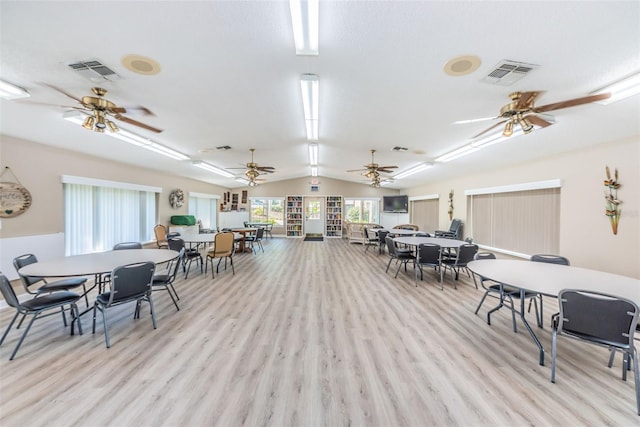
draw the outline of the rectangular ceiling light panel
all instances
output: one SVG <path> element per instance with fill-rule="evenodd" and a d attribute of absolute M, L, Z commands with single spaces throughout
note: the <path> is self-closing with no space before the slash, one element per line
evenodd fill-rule
<path fill-rule="evenodd" d="M 319 83 L 318 76 L 313 74 L 303 74 L 301 77 L 301 88 L 303 104 L 305 123 L 306 131 L 308 140 L 314 141 L 318 140 L 318 116 L 319 94 Z"/>
<path fill-rule="evenodd" d="M 318 33 L 319 11 L 319 0 L 289 0 L 291 15 L 294 39 L 297 55 L 318 55 Z"/>

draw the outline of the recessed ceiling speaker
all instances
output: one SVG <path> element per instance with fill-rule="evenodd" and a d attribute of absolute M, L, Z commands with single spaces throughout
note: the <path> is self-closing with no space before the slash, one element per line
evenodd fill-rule
<path fill-rule="evenodd" d="M 479 57 L 472 55 L 467 55 L 454 58 L 447 62 L 444 67 L 444 71 L 447 75 L 454 76 L 463 76 L 471 73 L 478 69 L 481 63 L 481 61 Z"/>
<path fill-rule="evenodd" d="M 135 73 L 145 75 L 154 75 L 158 74 L 161 70 L 160 64 L 156 61 L 150 58 L 135 54 L 131 54 L 123 57 L 121 61 L 125 68 Z"/>

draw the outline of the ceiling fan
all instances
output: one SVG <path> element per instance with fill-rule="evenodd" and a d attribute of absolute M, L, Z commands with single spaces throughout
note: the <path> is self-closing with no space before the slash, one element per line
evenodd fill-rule
<path fill-rule="evenodd" d="M 375 149 L 371 149 L 371 163 L 364 166 L 364 169 L 348 170 L 346 172 L 361 172 L 361 174 L 371 181 L 371 185 L 374 187 L 379 187 L 381 182 L 380 177 L 381 179 L 380 173 L 392 173 L 397 166 L 381 166 L 377 163 L 375 163 L 374 158 Z"/>
<path fill-rule="evenodd" d="M 538 107 L 534 107 L 534 102 L 538 96 L 545 92 L 539 91 L 532 91 L 528 92 L 513 92 L 509 94 L 511 102 L 503 106 L 500 110 L 500 115 L 491 119 L 504 119 L 476 135 L 472 138 L 476 138 L 504 124 L 503 136 L 507 137 L 512 136 L 516 123 L 526 135 L 534 130 L 534 125 L 543 128 L 554 123 L 545 118 L 540 114 L 547 112 L 594 102 L 606 99 L 610 97 L 610 93 L 599 94 L 553 103 Z"/>
<path fill-rule="evenodd" d="M 272 173 L 275 172 L 275 168 L 271 166 L 260 166 L 254 162 L 254 156 L 255 148 L 250 148 L 251 156 L 251 161 L 245 165 L 246 169 L 244 173 L 249 181 L 249 186 L 256 186 L 261 181 L 266 181 L 263 179 L 258 179 L 258 176 L 268 173 Z M 245 169 L 243 168 L 226 168 L 229 169 Z"/>
<path fill-rule="evenodd" d="M 91 89 L 95 96 L 85 96 L 78 98 L 57 87 L 45 83 L 45 85 L 57 91 L 79 103 L 82 107 L 76 106 L 71 106 L 70 108 L 84 112 L 86 115 L 82 126 L 87 129 L 102 133 L 107 129 L 113 132 L 117 132 L 120 128 L 109 118 L 111 118 L 158 133 L 162 132 L 162 130 L 122 115 L 127 112 L 127 110 L 148 115 L 152 115 L 151 111 L 144 107 L 129 107 L 125 108 L 119 106 L 103 97 L 109 92 L 106 89 L 97 87 Z"/>

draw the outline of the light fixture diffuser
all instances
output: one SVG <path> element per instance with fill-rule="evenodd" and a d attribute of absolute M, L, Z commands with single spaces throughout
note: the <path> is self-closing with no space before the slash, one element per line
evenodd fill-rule
<path fill-rule="evenodd" d="M 319 4 L 319 0 L 289 0 L 294 39 L 297 55 L 318 55 L 318 40 Z"/>
<path fill-rule="evenodd" d="M 227 178 L 231 178 L 235 176 L 231 173 L 222 169 L 212 165 L 203 161 L 198 160 L 192 162 L 194 166 L 195 166 L 208 171 L 222 176 Z"/>
<path fill-rule="evenodd" d="M 607 86 L 592 93 L 595 95 L 609 92 L 612 95 L 608 98 L 597 102 L 604 105 L 607 105 L 612 103 L 640 93 L 640 73 L 636 73 Z"/>
<path fill-rule="evenodd" d="M 112 124 L 119 132 L 105 133 L 112 137 L 136 146 L 144 148 L 177 160 L 188 160 L 189 157 L 181 153 L 163 145 L 128 131 L 128 130 L 118 128 L 112 121 L 105 121 L 106 125 L 113 131 Z M 86 128 L 93 129 L 95 117 L 83 114 L 80 111 L 72 110 L 63 113 L 64 119 L 73 123 L 81 125 Z M 104 128 L 94 128 L 99 132 L 104 132 Z"/>
<path fill-rule="evenodd" d="M 318 125 L 319 85 L 319 80 L 317 75 L 311 74 L 303 74 L 301 77 L 301 89 L 306 131 L 308 140 L 313 141 L 318 140 Z"/>
<path fill-rule="evenodd" d="M 313 177 L 317 177 L 318 175 L 318 167 L 316 166 L 311 166 L 311 176 Z"/>
<path fill-rule="evenodd" d="M 318 145 L 314 143 L 310 144 L 309 145 L 309 161 L 311 166 L 317 166 L 318 164 Z"/>
<path fill-rule="evenodd" d="M 10 100 L 17 99 L 26 98 L 30 96 L 26 90 L 22 88 L 5 81 L 0 80 L 0 98 Z"/>
<path fill-rule="evenodd" d="M 431 163 L 421 163 L 394 176 L 393 175 L 393 179 L 401 179 L 419 172 L 423 171 L 432 167 L 434 165 Z"/>

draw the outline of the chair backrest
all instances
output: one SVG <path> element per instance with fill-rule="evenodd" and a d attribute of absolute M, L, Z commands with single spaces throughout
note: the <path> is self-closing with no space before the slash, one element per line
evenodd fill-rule
<path fill-rule="evenodd" d="M 496 257 L 494 253 L 488 252 L 477 252 L 474 257 L 474 260 L 481 260 L 492 259 L 496 259 Z"/>
<path fill-rule="evenodd" d="M 110 286 L 111 290 L 110 294 L 109 305 L 134 299 L 144 295 L 151 290 L 152 283 L 155 270 L 155 266 L 153 262 L 144 262 L 125 265 L 117 267 L 111 272 L 112 281 Z"/>
<path fill-rule="evenodd" d="M 169 274 L 169 276 L 167 282 L 169 283 L 173 283 L 177 274 L 178 270 L 181 265 L 183 265 L 183 260 L 185 256 L 186 250 L 185 248 L 182 248 L 179 252 L 178 258 L 174 261 L 176 261 L 174 265 L 172 265 L 172 269 Z"/>
<path fill-rule="evenodd" d="M 137 249 L 141 249 L 143 248 L 142 243 L 138 242 L 121 242 L 123 243 L 118 243 L 114 245 L 113 250 L 122 250 Z"/>
<path fill-rule="evenodd" d="M 370 238 L 369 231 L 368 227 L 364 226 L 366 227 L 363 227 L 364 235 L 365 239 L 367 240 L 371 240 Z"/>
<path fill-rule="evenodd" d="M 154 228 L 154 232 L 156 239 L 157 242 L 160 243 L 165 242 L 167 239 L 167 231 L 165 226 L 161 224 L 157 224 Z"/>
<path fill-rule="evenodd" d="M 378 237 L 381 245 L 386 244 L 386 238 L 389 233 L 388 231 L 384 230 L 379 230 L 378 233 Z"/>
<path fill-rule="evenodd" d="M 532 255 L 530 260 L 534 262 L 540 262 L 556 264 L 569 266 L 570 264 L 569 260 L 565 257 L 557 255 L 541 254 Z"/>
<path fill-rule="evenodd" d="M 180 252 L 185 246 L 184 240 L 178 237 L 171 237 L 173 238 L 169 238 L 167 242 L 168 242 L 169 249 L 172 250 Z"/>
<path fill-rule="evenodd" d="M 424 232 L 419 232 L 414 236 L 419 237 L 432 237 L 430 233 Z"/>
<path fill-rule="evenodd" d="M 256 232 L 256 240 L 259 240 L 263 238 L 265 230 L 263 227 L 259 227 Z"/>
<path fill-rule="evenodd" d="M 39 262 L 34 254 L 25 254 L 17 257 L 13 259 L 13 264 L 16 271 L 25 266 Z M 31 276 L 25 276 L 18 273 L 20 277 L 24 287 L 27 292 L 29 292 L 29 287 L 38 282 L 45 280 L 41 277 Z"/>
<path fill-rule="evenodd" d="M 229 256 L 233 254 L 235 237 L 233 232 L 223 232 L 216 234 L 214 244 L 214 255 L 217 257 L 222 257 Z"/>
<path fill-rule="evenodd" d="M 166 239 L 168 240 L 172 238 L 180 237 L 182 235 L 178 232 L 170 232 L 166 234 Z"/>
<path fill-rule="evenodd" d="M 627 349 L 633 346 L 633 338 L 638 322 L 638 306 L 630 300 L 602 293 L 569 289 L 563 289 L 558 295 L 560 310 L 558 330 L 567 334 L 606 346 L 613 346 Z"/>
<path fill-rule="evenodd" d="M 8 279 L 4 274 L 0 273 L 0 291 L 3 295 L 4 299 L 9 306 L 16 308 L 18 308 L 20 305 L 19 301 Z"/>
<path fill-rule="evenodd" d="M 450 226 L 449 232 L 457 234 L 458 230 L 461 226 L 462 225 L 462 221 L 459 219 L 453 219 Z"/>
<path fill-rule="evenodd" d="M 473 260 L 478 250 L 478 246 L 473 244 L 463 244 L 458 248 L 457 253 L 456 264 L 463 266 L 472 261 Z"/>
<path fill-rule="evenodd" d="M 395 243 L 391 237 L 386 235 L 385 240 L 389 254 L 389 255 L 394 256 L 398 255 L 397 254 Z"/>
<path fill-rule="evenodd" d="M 427 264 L 436 265 L 440 263 L 441 246 L 437 244 L 427 243 L 423 243 L 418 246 L 417 255 L 417 262 L 420 264 Z"/>

